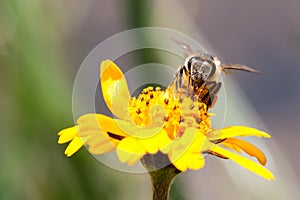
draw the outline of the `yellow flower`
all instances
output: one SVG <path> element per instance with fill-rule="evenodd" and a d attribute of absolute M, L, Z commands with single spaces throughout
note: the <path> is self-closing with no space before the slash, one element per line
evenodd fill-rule
<path fill-rule="evenodd" d="M 274 178 L 271 172 L 267 170 L 264 166 L 266 162 L 266 157 L 260 150 L 253 145 L 236 137 L 253 136 L 271 138 L 267 133 L 252 128 L 240 126 L 234 126 L 216 130 L 211 127 L 210 116 L 207 106 L 201 102 L 195 101 L 188 97 L 177 98 L 170 88 L 163 90 L 151 87 L 145 88 L 139 96 L 131 98 L 124 75 L 116 65 L 110 60 L 106 60 L 101 63 L 101 85 L 103 96 L 107 106 L 116 118 L 112 118 L 101 114 L 87 114 L 80 117 L 77 121 L 77 125 L 73 127 L 65 129 L 59 132 L 59 144 L 71 141 L 64 153 L 68 156 L 71 156 L 85 144 L 91 154 L 103 154 L 115 150 L 121 162 L 133 165 L 147 154 L 153 154 L 162 153 L 166 155 L 172 164 L 180 171 L 185 171 L 188 169 L 197 170 L 202 168 L 205 163 L 205 154 L 211 154 L 223 158 L 230 159 L 245 168 L 269 180 Z M 241 155 L 242 151 L 258 160 L 259 163 Z M 238 152 L 234 153 L 228 149 Z"/>

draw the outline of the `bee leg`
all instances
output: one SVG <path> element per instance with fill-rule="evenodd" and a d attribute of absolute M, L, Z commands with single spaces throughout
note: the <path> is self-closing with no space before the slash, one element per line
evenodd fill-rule
<path fill-rule="evenodd" d="M 211 96 L 207 87 L 206 85 L 201 91 L 198 96 L 198 98 L 200 101 L 208 106 L 212 105 L 211 104 Z"/>
<path fill-rule="evenodd" d="M 214 95 L 213 100 L 211 103 L 210 107 L 208 108 L 213 108 L 218 99 L 218 95 L 216 95 L 218 94 Z"/>
<path fill-rule="evenodd" d="M 213 85 L 209 88 L 209 93 L 213 95 L 217 94 L 220 89 L 222 84 L 220 83 L 222 82 L 218 82 L 218 83 L 216 81 L 210 82 L 208 83 Z"/>
<path fill-rule="evenodd" d="M 187 88 L 187 92 L 186 96 L 189 96 L 190 83 L 191 79 L 189 75 Z"/>
<path fill-rule="evenodd" d="M 176 82 L 175 83 L 176 89 L 177 91 L 180 87 L 181 89 L 182 83 L 182 79 L 184 71 L 186 74 L 186 70 L 184 66 L 180 66 L 177 71 L 172 80 L 172 83 Z M 176 80 L 177 79 L 179 80 Z"/>
<path fill-rule="evenodd" d="M 183 87 L 182 86 L 182 80 L 184 69 L 185 69 L 184 66 L 181 66 L 179 72 L 179 80 L 178 85 L 179 83 L 179 88 Z M 178 89 L 178 88 L 177 87 L 177 89 Z"/>
<path fill-rule="evenodd" d="M 208 90 L 206 90 L 206 94 L 201 98 L 203 103 L 207 104 L 208 106 L 212 107 L 215 102 L 214 99 L 219 90 L 220 90 L 221 86 L 221 82 L 211 81 L 213 82 L 206 82 L 206 88 L 208 88 Z"/>

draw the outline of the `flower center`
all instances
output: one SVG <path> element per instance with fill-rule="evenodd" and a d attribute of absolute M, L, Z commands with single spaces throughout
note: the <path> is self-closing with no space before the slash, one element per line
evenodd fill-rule
<path fill-rule="evenodd" d="M 170 89 L 162 90 L 158 87 L 154 89 L 153 87 L 149 87 L 144 89 L 138 98 L 134 97 L 130 100 L 129 111 L 131 119 L 136 125 L 144 127 L 162 127 L 166 130 L 168 134 L 171 139 L 182 136 L 186 128 L 193 127 L 198 129 L 206 133 L 210 125 L 210 120 L 209 116 L 207 112 L 207 107 L 204 103 L 198 102 L 196 99 L 195 101 L 188 97 L 183 97 L 182 99 L 178 99 L 172 92 Z"/>

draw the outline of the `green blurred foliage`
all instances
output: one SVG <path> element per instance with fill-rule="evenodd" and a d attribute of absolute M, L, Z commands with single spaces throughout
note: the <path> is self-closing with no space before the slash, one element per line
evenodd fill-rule
<path fill-rule="evenodd" d="M 16 2 L 12 1 L 1 1 L 0 10 L 1 22 L 9 22 L 1 25 L 1 33 L 5 33 L 6 28 L 10 28 L 14 22 L 16 26 L 11 35 L 1 34 L 9 37 L 1 47 L 0 61 L 1 65 L 0 82 L 1 104 L 1 116 L 0 120 L 1 134 L 0 147 L 1 152 L 0 199 L 115 199 L 121 194 L 117 180 L 113 175 L 113 171 L 102 166 L 83 149 L 69 160 L 63 153 L 66 146 L 57 144 L 57 131 L 73 124 L 71 107 L 72 87 L 68 68 L 62 51 L 59 31 L 55 24 L 55 13 L 51 13 L 41 1 Z"/>

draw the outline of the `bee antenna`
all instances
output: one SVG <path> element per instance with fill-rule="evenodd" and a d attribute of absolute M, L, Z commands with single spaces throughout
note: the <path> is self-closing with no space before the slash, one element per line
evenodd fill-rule
<path fill-rule="evenodd" d="M 236 64 L 224 64 L 224 65 L 222 64 L 221 66 L 222 70 L 238 70 L 254 73 L 259 74 L 263 73 L 259 71 L 244 65 Z"/>
<path fill-rule="evenodd" d="M 193 53 L 193 51 L 189 45 L 173 37 L 171 37 L 170 40 L 171 40 L 177 44 L 183 49 L 185 50 L 188 55 Z"/>

